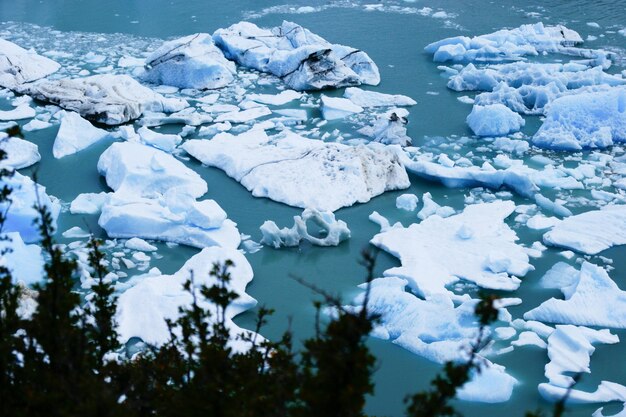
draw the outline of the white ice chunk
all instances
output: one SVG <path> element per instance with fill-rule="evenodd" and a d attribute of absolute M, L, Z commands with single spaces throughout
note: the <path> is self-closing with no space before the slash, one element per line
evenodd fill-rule
<path fill-rule="evenodd" d="M 335 219 L 335 215 L 331 212 L 324 212 L 313 209 L 305 209 L 301 216 L 294 216 L 294 227 L 279 229 L 275 222 L 266 220 L 260 228 L 263 236 L 261 243 L 276 248 L 285 247 L 298 246 L 303 239 L 317 246 L 337 246 L 343 241 L 350 238 L 351 233 L 347 225 L 344 221 Z M 321 229 L 322 236 L 318 237 L 311 234 L 316 232 L 309 230 L 308 222 L 311 222 L 317 228 Z"/>
<path fill-rule="evenodd" d="M 322 95 L 321 98 L 321 111 L 325 120 L 332 120 L 344 118 L 353 114 L 362 112 L 363 108 L 355 104 L 351 101 L 347 99 Z"/>
<path fill-rule="evenodd" d="M 41 160 L 41 156 L 38 151 L 38 146 L 31 142 L 15 137 L 8 137 L 0 140 L 0 149 L 6 152 L 6 158 L 0 162 L 0 169 L 21 169 L 33 165 Z"/>
<path fill-rule="evenodd" d="M 12 89 L 21 84 L 32 82 L 45 77 L 55 72 L 60 68 L 59 64 L 46 57 L 42 56 L 31 50 L 26 50 L 10 42 L 0 38 L 0 87 L 8 88 Z"/>
<path fill-rule="evenodd" d="M 358 130 L 358 132 L 372 138 L 377 142 L 385 144 L 396 144 L 402 146 L 407 146 L 411 145 L 411 139 L 407 134 L 406 124 L 409 122 L 405 116 L 409 113 L 407 112 L 400 112 L 401 109 L 394 109 L 382 115 L 373 123 L 373 125 L 364 127 Z"/>
<path fill-rule="evenodd" d="M 210 34 L 198 33 L 166 42 L 146 58 L 147 70 L 145 76 L 146 82 L 175 86 L 181 88 L 208 89 L 215 89 L 224 87 L 233 82 L 236 71 L 234 63 L 226 59 L 220 49 L 216 47 Z"/>
<path fill-rule="evenodd" d="M 387 270 L 384 275 L 394 275 L 408 279 L 412 288 L 422 295 L 427 297 L 433 294 L 447 293 L 446 286 L 460 280 L 470 281 L 485 288 L 508 290 L 516 290 L 521 283 L 517 276 L 523 276 L 533 268 L 523 247 L 515 243 L 518 239 L 515 232 L 503 221 L 516 210 L 514 203 L 509 201 L 499 201 L 493 203 L 479 204 L 466 207 L 462 213 L 446 218 L 435 215 L 427 218 L 418 224 L 413 224 L 407 228 L 401 227 L 393 228 L 375 236 L 370 242 L 399 258 L 403 266 Z M 498 260 L 507 260 L 503 267 L 495 268 L 494 260 L 496 255 Z M 494 273 L 490 266 L 496 269 L 504 269 Z"/>
<path fill-rule="evenodd" d="M 501 104 L 493 104 L 484 106 L 474 105 L 471 113 L 467 118 L 467 123 L 474 133 L 479 136 L 502 136 L 519 131 L 525 124 L 524 119 L 518 114 Z"/>
<path fill-rule="evenodd" d="M 279 106 L 284 105 L 294 100 L 298 100 L 302 97 L 302 93 L 297 92 L 293 90 L 285 90 L 276 95 L 266 94 L 252 94 L 247 96 L 248 99 L 261 103 L 269 105 Z"/>
<path fill-rule="evenodd" d="M 448 217 L 455 214 L 454 208 L 447 206 L 442 206 L 437 203 L 432 199 L 432 195 L 429 193 L 424 193 L 422 197 L 423 203 L 423 208 L 418 212 L 417 217 L 422 220 L 434 215 L 444 218 Z M 468 236 L 462 238 L 470 238 Z M 464 231 L 468 228 L 463 228 Z"/>
<path fill-rule="evenodd" d="M 100 212 L 103 205 L 109 200 L 110 194 L 108 193 L 103 192 L 99 193 L 81 193 L 71 202 L 70 207 L 70 212 L 73 214 L 96 214 Z"/>
<path fill-rule="evenodd" d="M 148 252 L 152 252 L 157 250 L 156 246 L 150 244 L 144 240 L 139 238 L 131 238 L 125 242 L 124 246 L 129 249 L 134 250 Z"/>
<path fill-rule="evenodd" d="M 626 328 L 626 292 L 621 290 L 604 269 L 588 262 L 583 262 L 580 272 L 570 280 L 571 268 L 562 268 L 550 271 L 553 277 L 557 272 L 569 274 L 563 278 L 551 279 L 552 282 L 563 281 L 565 285 L 562 289 L 565 299 L 561 300 L 553 298 L 549 299 L 536 308 L 525 313 L 524 318 L 528 320 L 537 320 L 543 322 L 619 328 Z"/>
<path fill-rule="evenodd" d="M 153 131 L 144 126 L 138 129 L 137 132 L 139 135 L 142 142 L 147 145 L 157 148 L 166 152 L 173 152 L 178 145 L 182 142 L 182 136 L 175 134 L 162 134 L 158 132 Z"/>
<path fill-rule="evenodd" d="M 353 102 L 354 104 L 364 108 L 373 107 L 384 107 L 411 106 L 417 104 L 414 100 L 409 97 L 402 95 L 393 95 L 370 91 L 359 89 L 361 88 L 350 87 L 345 90 L 344 97 Z"/>
<path fill-rule="evenodd" d="M 626 206 L 620 205 L 606 207 L 600 210 L 593 210 L 567 218 L 557 224 L 543 236 L 544 243 L 550 245 L 574 250 L 578 252 L 590 255 L 594 255 L 613 246 L 626 244 Z"/>
<path fill-rule="evenodd" d="M 415 194 L 402 194 L 396 198 L 396 207 L 403 210 L 410 211 L 414 211 L 416 210 L 419 199 Z"/>
<path fill-rule="evenodd" d="M 53 147 L 53 156 L 58 159 L 78 152 L 110 136 L 109 132 L 94 126 L 88 121 L 84 119 L 77 113 L 73 112 L 61 111 L 59 115 L 61 122 Z"/>
<path fill-rule="evenodd" d="M 219 167 L 258 197 L 265 197 L 297 207 L 312 208 L 322 211 L 334 211 L 345 206 L 350 206 L 357 202 L 366 202 L 385 191 L 406 188 L 410 185 L 407 174 L 394 149 L 379 144 L 361 145 L 354 147 L 336 143 L 329 143 L 304 138 L 290 131 L 274 136 L 268 136 L 263 130 L 255 130 L 235 136 L 227 133 L 220 133 L 210 140 L 189 140 L 182 145 L 183 149 L 206 165 Z"/>
<path fill-rule="evenodd" d="M 0 111 L 0 121 L 10 121 L 26 119 L 32 118 L 36 115 L 36 111 L 27 104 L 22 104 L 17 107 L 11 110 L 4 111 Z"/>
<path fill-rule="evenodd" d="M 26 245 L 18 232 L 4 233 L 0 242 L 0 250 L 3 254 L 0 257 L 0 265 L 7 268 L 10 272 L 14 281 L 17 282 L 21 281 L 28 285 L 32 284 L 41 280 L 44 276 L 44 261 L 41 248 L 34 244 Z"/>

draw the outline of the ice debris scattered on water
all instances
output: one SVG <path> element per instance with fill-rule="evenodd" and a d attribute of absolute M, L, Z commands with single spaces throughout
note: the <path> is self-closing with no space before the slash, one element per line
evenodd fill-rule
<path fill-rule="evenodd" d="M 302 240 L 307 241 L 314 245 L 321 246 L 337 246 L 343 241 L 350 238 L 351 233 L 347 225 L 344 221 L 335 219 L 335 215 L 331 212 L 325 212 L 313 209 L 305 209 L 300 216 L 294 216 L 294 225 L 290 228 L 286 228 L 279 229 L 275 222 L 267 220 L 260 228 L 263 236 L 261 242 L 262 244 L 279 248 L 283 246 L 288 247 L 298 246 Z M 313 226 L 310 231 L 309 223 Z M 319 234 L 316 229 L 321 229 Z"/>

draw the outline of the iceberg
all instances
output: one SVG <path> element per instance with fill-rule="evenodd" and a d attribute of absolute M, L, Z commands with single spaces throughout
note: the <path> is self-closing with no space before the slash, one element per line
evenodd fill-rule
<path fill-rule="evenodd" d="M 15 44 L 4 39 L 0 39 L 0 87 L 14 89 L 21 84 L 28 83 L 41 79 L 57 71 L 61 67 L 58 63 L 35 52 L 26 50 Z"/>
<path fill-rule="evenodd" d="M 140 140 L 145 144 L 170 153 L 174 151 L 178 145 L 182 142 L 182 138 L 180 135 L 172 134 L 162 134 L 151 130 L 144 126 L 137 130 Z"/>
<path fill-rule="evenodd" d="M 166 42 L 146 58 L 145 65 L 147 69 L 143 77 L 146 82 L 157 84 L 163 84 L 181 88 L 206 89 L 217 89 L 229 85 L 234 79 L 236 72 L 235 64 L 225 58 L 220 49 L 216 47 L 210 34 L 198 33 Z"/>
<path fill-rule="evenodd" d="M 565 298 L 561 300 L 553 298 L 546 301 L 536 308 L 524 313 L 524 319 L 552 323 L 619 328 L 626 328 L 626 292 L 621 290 L 609 276 L 605 269 L 585 261 L 581 267 L 580 272 L 560 266 L 548 273 L 554 277 L 564 273 L 569 275 L 550 281 L 565 283 L 561 289 Z M 574 271 L 576 275 L 571 275 Z"/>
<path fill-rule="evenodd" d="M 56 223 L 61 207 L 57 200 L 52 200 L 46 193 L 44 187 L 34 182 L 28 177 L 16 172 L 10 177 L 4 177 L 0 182 L 0 188 L 6 186 L 12 190 L 10 197 L 11 203 L 7 202 L 0 204 L 0 210 L 7 213 L 5 222 L 3 226 L 2 233 L 18 232 L 22 240 L 27 243 L 37 242 L 41 239 L 38 227 L 33 223 L 40 218 L 34 207 L 38 202 L 43 206 L 46 206 L 52 217 L 52 226 L 56 231 Z"/>
<path fill-rule="evenodd" d="M 448 38 L 427 45 L 424 50 L 433 56 L 434 62 L 444 62 L 448 61 L 459 62 L 477 61 L 494 62 L 520 59 L 527 55 L 537 55 L 544 52 L 558 52 L 562 53 L 569 52 L 568 48 L 584 42 L 578 33 L 562 25 L 546 26 L 540 22 L 535 24 L 527 24 L 511 30 L 505 29 L 488 34 L 472 37 L 460 36 Z"/>
<path fill-rule="evenodd" d="M 467 123 L 474 133 L 479 136 L 502 136 L 519 131 L 525 125 L 525 121 L 521 116 L 502 104 L 491 104 L 486 106 L 474 105 L 471 113 L 467 118 Z"/>
<path fill-rule="evenodd" d="M 516 277 L 521 277 L 533 269 L 525 249 L 516 243 L 518 235 L 503 221 L 515 211 L 515 203 L 508 201 L 492 202 L 467 206 L 462 213 L 445 218 L 433 214 L 421 222 L 407 227 L 394 227 L 373 237 L 371 243 L 400 259 L 402 265 L 385 271 L 385 276 L 397 276 L 407 279 L 411 288 L 418 294 L 428 299 L 432 295 L 450 293 L 445 287 L 460 280 L 472 282 L 484 288 L 512 291 L 518 288 L 521 281 Z"/>
<path fill-rule="evenodd" d="M 410 184 L 407 173 L 400 161 L 395 149 L 378 144 L 352 146 L 307 139 L 287 130 L 278 135 L 268 136 L 263 130 L 254 130 L 235 136 L 228 133 L 220 133 L 210 140 L 188 140 L 181 146 L 185 151 L 204 164 L 222 169 L 228 175 L 239 182 L 257 197 L 264 197 L 296 207 L 316 209 L 322 211 L 332 211 L 361 202 L 366 202 L 385 191 L 408 188 Z"/>
<path fill-rule="evenodd" d="M 324 119 L 329 120 L 341 119 L 356 113 L 361 113 L 364 109 L 346 98 L 332 97 L 321 95 L 321 111 Z"/>
<path fill-rule="evenodd" d="M 183 288 L 184 283 L 193 276 L 193 291 L 197 294 L 199 305 L 212 311 L 211 317 L 216 317 L 216 307 L 201 296 L 199 286 L 204 285 L 210 287 L 218 284 L 218 280 L 210 274 L 214 264 L 223 265 L 228 259 L 234 264 L 229 270 L 231 279 L 227 285 L 228 290 L 235 292 L 239 297 L 226 309 L 226 324 L 232 335 L 231 348 L 243 348 L 246 342 L 236 339 L 238 335 L 252 333 L 240 328 L 232 321 L 233 317 L 255 306 L 257 301 L 245 292 L 245 287 L 253 279 L 253 270 L 244 256 L 235 249 L 213 247 L 206 248 L 188 260 L 180 270 L 172 275 L 150 274 L 134 277 L 131 282 L 135 285 L 119 295 L 116 317 L 120 341 L 124 343 L 133 337 L 138 337 L 146 343 L 159 346 L 169 341 L 169 332 L 166 319 L 175 320 L 179 315 L 179 307 L 191 307 L 192 295 Z"/>
<path fill-rule="evenodd" d="M 576 94 L 562 97 L 552 102 L 546 112 L 546 119 L 531 141 L 538 147 L 561 150 L 579 150 L 585 148 L 604 148 L 619 142 L 626 142 L 626 88 L 617 87 L 606 91 Z"/>
<path fill-rule="evenodd" d="M 32 118 L 35 117 L 36 113 L 35 109 L 31 108 L 28 104 L 22 104 L 17 107 L 11 110 L 4 111 L 0 111 L 0 121 L 12 121 Z"/>
<path fill-rule="evenodd" d="M 343 241 L 350 238 L 351 233 L 346 223 L 343 221 L 335 219 L 335 215 L 331 212 L 324 212 L 313 209 L 305 209 L 301 216 L 294 216 L 294 227 L 279 229 L 275 222 L 271 221 L 264 222 L 260 229 L 263 235 L 261 243 L 265 245 L 272 246 L 277 249 L 283 246 L 289 247 L 298 246 L 302 240 L 308 241 L 314 245 L 321 246 L 337 246 Z M 309 221 L 321 230 L 322 237 L 317 237 L 309 233 Z"/>
<path fill-rule="evenodd" d="M 618 205 L 611 205 L 599 210 L 593 210 L 566 218 L 557 224 L 549 231 L 544 234 L 543 241 L 548 245 L 571 249 L 587 255 L 595 255 L 613 246 L 626 244 L 626 206 Z"/>
<path fill-rule="evenodd" d="M 214 42 L 223 51 L 225 56 L 243 66 L 278 76 L 293 90 L 317 90 L 332 87 L 340 87 L 363 84 L 377 85 L 380 81 L 379 71 L 376 65 L 365 52 L 347 46 L 332 44 L 295 23 L 284 21 L 281 26 L 265 29 L 248 22 L 241 22 L 224 29 L 218 29 L 213 35 Z"/>
<path fill-rule="evenodd" d="M 412 106 L 417 104 L 415 100 L 403 95 L 393 95 L 364 90 L 360 88 L 350 87 L 344 91 L 344 97 L 350 100 L 356 105 L 364 108 L 379 107 L 395 107 Z"/>
<path fill-rule="evenodd" d="M 22 169 L 33 165 L 41 160 L 41 156 L 38 151 L 38 146 L 31 142 L 15 137 L 8 137 L 2 138 L 2 133 L 0 133 L 0 149 L 6 152 L 6 158 L 0 161 L 0 169 Z"/>
<path fill-rule="evenodd" d="M 3 234 L 0 240 L 0 253 L 3 253 L 0 257 L 0 265 L 7 268 L 11 274 L 14 282 L 22 282 L 27 285 L 33 284 L 43 279 L 44 275 L 44 262 L 41 247 L 35 244 L 25 244 L 19 233 L 15 232 Z"/>
<path fill-rule="evenodd" d="M 20 86 L 18 92 L 29 95 L 39 100 L 55 104 L 69 111 L 73 111 L 90 120 L 109 125 L 118 125 L 137 119 L 145 112 L 163 112 L 170 113 L 179 111 L 188 106 L 185 100 L 174 98 L 166 98 L 142 85 L 128 75 L 99 74 L 83 78 L 42 81 Z"/>
<path fill-rule="evenodd" d="M 396 208 L 407 211 L 414 211 L 416 210 L 419 199 L 415 194 L 402 194 L 396 198 Z"/>
<path fill-rule="evenodd" d="M 406 126 L 408 122 L 407 118 L 408 112 L 397 109 L 392 109 L 375 120 L 373 124 L 359 129 L 358 132 L 371 138 L 375 141 L 383 144 L 390 145 L 410 146 L 412 142 L 410 137 L 407 134 Z"/>
<path fill-rule="evenodd" d="M 59 115 L 61 120 L 60 127 L 53 146 L 53 156 L 58 159 L 78 152 L 110 136 L 108 131 L 94 127 L 90 122 L 84 119 L 77 113 L 73 112 L 61 111 Z"/>

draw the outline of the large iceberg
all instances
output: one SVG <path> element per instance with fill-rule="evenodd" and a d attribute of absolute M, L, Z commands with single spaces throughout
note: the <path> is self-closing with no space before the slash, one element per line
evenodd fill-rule
<path fill-rule="evenodd" d="M 236 70 L 234 63 L 226 59 L 220 49 L 216 47 L 210 34 L 199 33 L 166 42 L 146 58 L 146 65 L 147 69 L 144 78 L 146 82 L 175 86 L 181 88 L 208 89 L 215 89 L 227 86 L 233 81 Z"/>
<path fill-rule="evenodd" d="M 516 60 L 527 55 L 537 55 L 543 52 L 566 52 L 570 47 L 584 42 L 578 33 L 561 25 L 551 26 L 546 26 L 542 23 L 526 24 L 514 29 L 504 29 L 488 34 L 472 37 L 460 36 L 444 39 L 430 44 L 425 47 L 425 51 L 433 55 L 433 60 L 437 62 L 497 61 Z"/>
<path fill-rule="evenodd" d="M 385 191 L 408 188 L 410 184 L 407 174 L 394 149 L 378 144 L 351 146 L 304 138 L 290 131 L 284 131 L 281 135 L 269 136 L 262 130 L 254 130 L 235 136 L 228 133 L 220 133 L 210 140 L 191 140 L 184 143 L 182 148 L 204 164 L 220 168 L 258 197 L 264 197 L 296 207 L 316 209 L 322 211 L 331 211 L 360 202 L 366 202 Z"/>
<path fill-rule="evenodd" d="M 468 206 L 462 213 L 445 218 L 435 215 L 431 215 L 421 222 L 407 227 L 394 227 L 373 237 L 371 243 L 399 258 L 402 266 L 385 270 L 385 275 L 398 276 L 407 279 L 411 288 L 419 294 L 427 298 L 435 294 L 448 294 L 446 286 L 461 280 L 473 282 L 484 288 L 506 290 L 516 290 L 520 284 L 519 278 L 533 269 L 524 248 L 516 243 L 518 235 L 503 221 L 515 211 L 515 203 L 508 201 L 493 202 Z"/>
<path fill-rule="evenodd" d="M 200 306 L 208 309 L 213 313 L 211 317 L 215 318 L 217 313 L 215 305 L 205 300 L 200 294 L 200 285 L 210 286 L 218 285 L 218 279 L 210 274 L 214 264 L 222 265 L 228 260 L 234 264 L 229 270 L 231 279 L 227 285 L 229 290 L 235 292 L 239 297 L 226 309 L 226 324 L 231 333 L 231 342 L 235 348 L 239 346 L 244 347 L 244 342 L 236 339 L 238 335 L 249 332 L 238 327 L 232 320 L 234 316 L 255 306 L 257 302 L 245 292 L 246 285 L 253 279 L 253 270 L 243 255 L 235 249 L 214 247 L 203 249 L 201 252 L 189 259 L 179 271 L 172 275 L 150 274 L 134 277 L 131 282 L 136 284 L 119 295 L 116 317 L 120 342 L 125 342 L 134 337 L 141 338 L 145 343 L 161 345 L 169 341 L 169 330 L 165 319 L 174 320 L 179 317 L 179 308 L 191 306 L 193 296 L 183 288 L 183 284 L 193 276 L 193 290 L 198 298 Z"/>
<path fill-rule="evenodd" d="M 219 246 L 230 248 L 237 248 L 240 242 L 240 236 L 236 226 L 214 200 L 196 200 L 207 191 L 207 184 L 200 176 L 169 154 L 154 148 L 134 142 L 124 142 L 114 144 L 102 154 L 98 163 L 98 170 L 106 179 L 107 183 L 115 192 L 102 201 L 99 224 L 111 237 L 124 238 L 138 237 L 177 243 L 198 247 Z"/>
<path fill-rule="evenodd" d="M 7 233 L 12 232 L 18 232 L 24 242 L 29 243 L 39 241 L 41 237 L 38 227 L 33 223 L 41 217 L 34 207 L 38 204 L 47 207 L 52 217 L 52 227 L 56 230 L 56 223 L 61 207 L 57 200 L 52 200 L 46 193 L 44 187 L 34 182 L 30 178 L 15 171 L 11 177 L 4 177 L 0 183 L 0 187 L 8 186 L 11 190 L 10 203 L 7 202 L 0 204 L 0 210 L 6 213 L 6 219 L 2 231 Z"/>
<path fill-rule="evenodd" d="M 55 104 L 67 110 L 73 111 L 90 120 L 109 125 L 118 125 L 138 118 L 145 112 L 165 112 L 169 113 L 179 111 L 188 106 L 185 100 L 174 98 L 166 98 L 139 83 L 128 75 L 99 74 L 83 78 L 42 81 L 35 83 L 23 85 L 18 89 L 20 93 L 27 94 L 37 99 Z"/>
<path fill-rule="evenodd" d="M 571 268 L 563 270 L 561 266 L 559 270 L 568 276 L 559 278 L 558 283 L 564 285 L 561 289 L 566 299 L 562 300 L 554 298 L 549 299 L 536 308 L 524 313 L 524 319 L 553 323 L 570 324 L 590 326 L 601 326 L 619 328 L 626 328 L 626 292 L 621 290 L 604 269 L 588 262 L 583 262 L 579 273 Z M 551 276 L 557 276 L 553 270 Z"/>
<path fill-rule="evenodd" d="M 295 23 L 284 21 L 281 26 L 265 29 L 248 22 L 241 22 L 224 29 L 219 29 L 212 35 L 216 45 L 224 51 L 225 56 L 243 66 L 270 73 L 282 78 L 289 87 L 298 90 L 315 90 L 325 88 L 364 84 L 377 85 L 380 81 L 379 71 L 376 65 L 366 53 L 357 49 L 337 44 L 332 44 Z"/>
<path fill-rule="evenodd" d="M 78 152 L 108 137 L 110 133 L 94 126 L 88 121 L 84 119 L 78 114 L 74 112 L 60 111 L 61 124 L 53 146 L 53 156 L 58 159 Z"/>
<path fill-rule="evenodd" d="M 574 250 L 589 255 L 595 255 L 613 246 L 626 244 L 626 206 L 622 205 L 605 206 L 602 210 L 593 210 L 566 218 L 549 231 L 544 234 L 543 239 L 545 244 Z"/>
<path fill-rule="evenodd" d="M 566 96 L 557 99 L 548 106 L 544 123 L 533 137 L 533 143 L 538 146 L 546 148 L 564 150 L 579 150 L 585 148 L 602 148 L 613 145 L 614 143 L 626 141 L 626 88 L 617 87 L 606 91 L 586 93 Z"/>
<path fill-rule="evenodd" d="M 59 64 L 50 59 L 40 55 L 33 51 L 26 50 L 10 42 L 0 38 L 0 87 L 13 89 L 22 84 L 35 81 L 45 77 L 55 72 L 60 68 Z"/>
<path fill-rule="evenodd" d="M 351 233 L 346 223 L 343 221 L 335 219 L 335 215 L 331 212 L 322 212 L 318 210 L 310 209 L 305 209 L 301 216 L 294 216 L 294 227 L 279 229 L 275 222 L 271 221 L 264 222 L 260 229 L 263 235 L 261 243 L 278 248 L 282 246 L 290 247 L 299 245 L 302 239 L 318 246 L 336 246 L 343 241 L 350 238 Z M 323 236 L 319 237 L 313 235 L 313 231 L 309 232 L 309 221 L 317 228 L 321 229 Z"/>

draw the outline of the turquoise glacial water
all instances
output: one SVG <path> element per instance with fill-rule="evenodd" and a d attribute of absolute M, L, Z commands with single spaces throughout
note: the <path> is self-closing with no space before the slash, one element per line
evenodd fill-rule
<path fill-rule="evenodd" d="M 625 57 L 626 38 L 614 32 L 626 26 L 626 1 L 511 1 L 462 0 L 380 2 L 389 6 L 385 11 L 366 11 L 362 2 L 304 1 L 289 3 L 293 6 L 320 6 L 315 13 L 293 14 L 281 3 L 266 0 L 218 2 L 203 0 L 0 0 L 0 22 L 22 22 L 17 25 L 1 24 L 0 29 L 17 28 L 43 46 L 49 39 L 32 24 L 80 37 L 80 33 L 100 33 L 113 48 L 125 39 L 166 38 L 198 32 L 210 32 L 247 18 L 261 26 L 273 26 L 285 19 L 294 21 L 329 40 L 365 50 L 380 67 L 382 81 L 375 91 L 408 95 L 418 102 L 410 111 L 409 135 L 418 147 L 437 137 L 453 138 L 471 134 L 464 120 L 471 108 L 457 100 L 459 94 L 445 88 L 446 80 L 422 48 L 430 42 L 458 34 L 473 35 L 539 21 L 552 24 L 563 23 L 583 35 L 604 35 L 589 43 L 589 47 L 613 49 Z M 357 262 L 360 252 L 380 229 L 367 218 L 375 210 L 395 221 L 408 225 L 416 220 L 414 213 L 401 212 L 395 208 L 395 198 L 406 191 L 420 196 L 429 191 L 438 203 L 462 210 L 468 189 L 451 189 L 411 176 L 411 189 L 387 193 L 367 203 L 339 210 L 336 217 L 347 222 L 353 237 L 336 248 L 321 248 L 304 245 L 296 249 L 265 249 L 247 256 L 255 271 L 255 278 L 247 291 L 262 304 L 275 309 L 276 314 L 262 334 L 271 338 L 279 336 L 290 323 L 298 341 L 312 334 L 314 314 L 312 302 L 317 297 L 290 277 L 295 274 L 349 301 L 358 291 L 357 285 L 364 280 L 364 272 Z M 376 392 L 368 401 L 367 411 L 375 415 L 402 416 L 404 396 L 426 387 L 440 367 L 388 342 L 372 338 L 369 343 L 378 360 L 375 376 Z M 78 193 L 108 191 L 107 187 L 96 171 L 97 159 L 109 143 L 103 143 L 58 161 L 52 158 L 51 151 L 57 126 L 28 134 L 25 138 L 39 144 L 42 161 L 25 173 L 37 172 L 40 182 L 48 188 L 48 193 L 70 203 Z M 219 170 L 205 167 L 193 161 L 185 162 L 209 183 L 208 197 L 216 200 L 238 225 L 241 232 L 260 240 L 259 225 L 271 218 L 280 226 L 290 225 L 292 216 L 300 214 L 301 210 L 263 199 L 253 198 L 247 190 Z M 495 405 L 459 402 L 458 407 L 467 416 L 523 416 L 526 410 L 550 407 L 538 395 L 536 385 L 544 380 L 543 369 L 548 359 L 545 351 L 531 347 L 522 347 L 494 359 L 520 381 L 510 402 Z M 592 374 L 584 376 L 580 387 L 590 389 L 603 379 L 626 384 L 625 344 L 598 346 L 591 363 Z M 516 318 L 558 292 L 538 288 L 537 281 L 553 264 L 564 259 L 552 248 L 541 257 L 530 262 L 537 268 L 524 278 L 522 286 L 514 295 L 524 300 L 523 305 L 509 309 Z M 159 253 L 164 257 L 151 263 L 167 273 L 177 271 L 197 250 L 184 247 L 169 247 L 159 244 Z M 601 254 L 614 260 L 611 276 L 621 288 L 626 288 L 626 248 L 616 247 Z M 64 212 L 58 225 L 61 232 L 72 226 L 86 227 L 105 237 L 97 225 L 97 216 L 74 216 Z M 453 17 L 438 19 L 408 12 L 404 8 L 418 9 L 424 7 L 443 10 Z M 541 239 L 541 234 L 521 227 L 511 220 L 510 225 L 518 232 L 521 242 L 530 243 Z M 398 264 L 396 258 L 380 252 L 377 273 Z M 598 406 L 571 406 L 568 411 L 570 416 L 589 416 Z M 355 127 L 336 120 L 326 127 L 330 130 L 353 131 Z M 243 327 L 252 325 L 254 314 L 253 310 L 236 319 Z M 529 119 L 524 132 L 531 135 L 539 124 L 539 119 Z M 49 49 L 72 50 L 60 37 Z M 591 28 L 586 22 L 597 22 L 603 29 Z M 529 203 L 522 198 L 512 197 L 519 204 Z M 8 108 L 8 103 L 0 100 L 0 109 Z M 616 331 L 620 338 L 626 338 L 626 331 Z M 113 37 L 115 33 L 125 34 L 122 38 Z M 624 70 L 619 64 L 612 71 Z"/>

